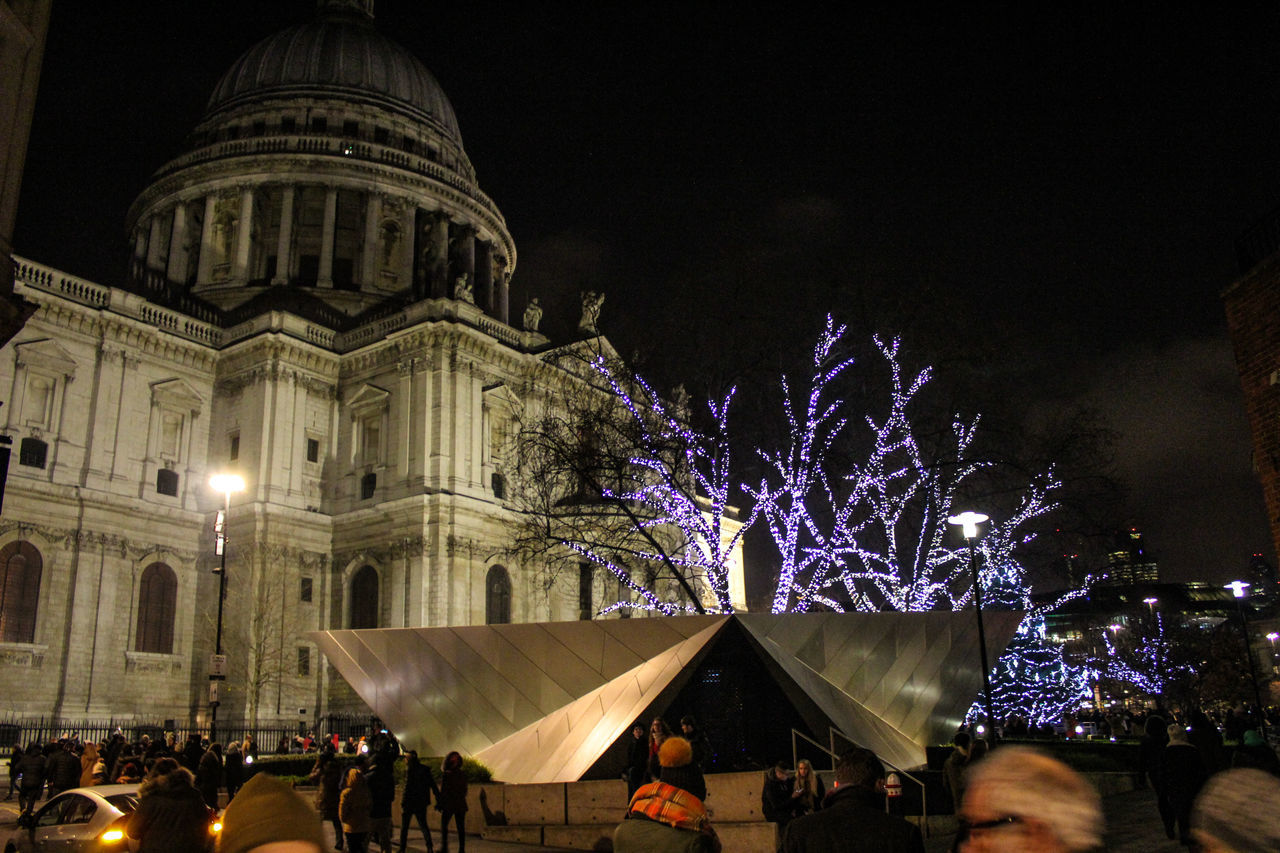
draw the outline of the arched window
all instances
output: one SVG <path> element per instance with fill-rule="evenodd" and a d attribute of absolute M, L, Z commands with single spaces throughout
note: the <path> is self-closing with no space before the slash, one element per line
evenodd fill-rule
<path fill-rule="evenodd" d="M 177 580 L 174 571 L 164 563 L 153 563 L 144 570 L 140 583 L 135 650 L 141 652 L 172 654 L 177 590 Z"/>
<path fill-rule="evenodd" d="M 486 624 L 505 624 L 511 622 L 511 583 L 508 571 L 502 565 L 493 565 L 488 572 L 486 582 Z"/>
<path fill-rule="evenodd" d="M 0 549 L 0 601 L 4 605 L 0 609 L 0 642 L 34 643 L 34 638 L 42 568 L 42 558 L 38 550 L 27 541 L 12 542 Z"/>
<path fill-rule="evenodd" d="M 377 572 L 372 566 L 366 565 L 357 571 L 351 582 L 350 589 L 351 599 L 349 628 L 354 629 L 379 627 L 379 578 Z"/>

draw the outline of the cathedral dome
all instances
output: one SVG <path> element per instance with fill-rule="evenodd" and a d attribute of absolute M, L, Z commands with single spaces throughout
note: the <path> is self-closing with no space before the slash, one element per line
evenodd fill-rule
<path fill-rule="evenodd" d="M 378 33 L 370 16 L 357 10 L 323 8 L 313 21 L 288 28 L 258 43 L 237 59 L 216 86 L 206 108 L 206 116 L 263 97 L 291 97 L 300 95 L 345 96 L 374 101 L 381 107 L 433 124 L 461 148 L 461 137 L 454 111 L 438 82 L 425 66 L 405 48 Z"/>

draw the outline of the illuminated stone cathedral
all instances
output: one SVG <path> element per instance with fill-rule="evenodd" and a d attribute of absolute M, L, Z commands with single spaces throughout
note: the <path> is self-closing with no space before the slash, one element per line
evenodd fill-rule
<path fill-rule="evenodd" d="M 452 108 L 434 77 L 409 51 L 378 33 L 369 0 L 321 0 L 314 19 L 270 36 L 245 52 L 220 79 L 182 153 L 159 168 L 128 211 L 131 260 L 126 287 L 105 286 L 17 257 L 16 292 L 39 309 L 0 354 L 1 422 L 14 447 L 0 523 L 0 682 L 8 715 L 207 723 L 218 603 L 213 517 L 224 501 L 207 483 L 214 472 L 238 472 L 248 487 L 229 499 L 224 646 L 229 674 L 219 696 L 218 721 L 278 726 L 367 708 L 305 636 L 316 630 L 485 624 L 578 619 L 583 601 L 604 600 L 604 573 L 575 576 L 569 589 L 503 557 L 511 473 L 504 468 L 518 413 L 553 402 L 563 375 L 550 362 L 535 303 L 514 324 L 508 292 L 517 250 L 497 205 L 480 189 Z"/>

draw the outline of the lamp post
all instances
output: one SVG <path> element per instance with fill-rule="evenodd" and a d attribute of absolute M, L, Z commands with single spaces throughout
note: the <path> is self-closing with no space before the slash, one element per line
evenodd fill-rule
<path fill-rule="evenodd" d="M 1245 655 L 1248 666 L 1251 685 L 1255 698 L 1255 706 L 1257 710 L 1259 727 L 1265 739 L 1266 733 L 1265 713 L 1262 705 L 1250 641 L 1244 602 L 1250 583 L 1236 580 L 1228 584 L 1224 588 L 1231 590 L 1236 601 L 1245 647 Z"/>
<path fill-rule="evenodd" d="M 1154 616 L 1154 605 L 1158 603 L 1158 599 L 1154 597 L 1148 597 L 1143 599 L 1143 603 L 1147 604 L 1149 611 L 1149 615 Z"/>
<path fill-rule="evenodd" d="M 972 576 L 980 653 L 989 741 L 993 747 L 996 741 L 996 732 L 983 618 L 980 580 L 976 557 L 975 543 L 978 536 L 978 525 L 989 520 L 987 515 L 971 511 L 967 511 L 947 519 L 950 523 L 961 526 L 962 534 L 968 545 L 970 567 Z"/>
<path fill-rule="evenodd" d="M 1276 673 L 1277 669 L 1275 662 L 1276 650 L 1276 642 L 1280 637 L 1280 633 L 1274 631 L 1267 634 L 1266 637 L 1270 642 L 1272 650 L 1272 663 L 1271 667 L 1274 675 Z"/>
<path fill-rule="evenodd" d="M 220 703 L 216 683 L 226 678 L 226 662 L 222 650 L 223 613 L 226 585 L 227 531 L 231 493 L 244 491 L 245 483 L 240 475 L 224 473 L 210 477 L 210 487 L 224 495 L 224 508 L 218 512 L 215 522 L 215 555 L 220 556 L 220 561 L 213 571 L 219 578 L 215 650 L 210 666 L 210 741 L 215 742 L 217 738 L 217 710 Z"/>

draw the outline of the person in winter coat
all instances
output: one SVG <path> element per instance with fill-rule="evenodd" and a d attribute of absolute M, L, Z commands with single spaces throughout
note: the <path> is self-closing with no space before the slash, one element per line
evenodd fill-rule
<path fill-rule="evenodd" d="M 640 787 L 631 799 L 626 817 L 613 831 L 613 849 L 619 853 L 719 853 L 721 846 L 703 802 L 706 795 L 705 781 L 700 770 L 693 762 L 693 747 L 682 737 L 675 736 L 665 739 L 659 751 L 660 779 Z"/>
<path fill-rule="evenodd" d="M 39 744 L 33 742 L 29 746 L 19 765 L 21 776 L 19 791 L 19 806 L 21 811 L 30 812 L 42 794 L 46 776 L 46 759 Z"/>
<path fill-rule="evenodd" d="M 367 843 L 370 825 L 371 794 L 363 772 L 357 766 L 348 769 L 339 802 L 339 814 L 346 842 L 348 853 L 367 853 Z"/>
<path fill-rule="evenodd" d="M 445 758 L 442 765 L 442 774 L 437 801 L 437 808 L 441 813 L 442 853 L 448 853 L 448 825 L 451 819 L 454 820 L 458 838 L 458 853 L 465 853 L 465 814 L 467 810 L 467 797 L 468 783 L 463 769 L 461 754 L 453 750 Z"/>
<path fill-rule="evenodd" d="M 441 795 L 429 767 L 421 763 L 417 751 L 410 750 L 407 754 L 405 782 L 401 803 L 401 826 L 399 846 L 399 853 L 405 853 L 407 848 L 408 834 L 412 820 L 416 818 L 424 839 L 428 853 L 432 853 L 433 845 L 426 816 L 433 793 L 438 801 Z"/>
<path fill-rule="evenodd" d="M 229 802 L 243 784 L 244 764 L 239 742 L 234 741 L 229 744 L 224 760 L 224 771 L 223 776 Z"/>
<path fill-rule="evenodd" d="M 1173 840 L 1175 823 L 1180 841 L 1185 845 L 1190 844 L 1190 814 L 1192 805 L 1208 775 L 1203 758 L 1198 748 L 1189 742 L 1186 731 L 1180 724 L 1168 726 L 1169 741 L 1163 754 L 1162 775 L 1167 809 L 1162 815 L 1167 836 Z"/>
<path fill-rule="evenodd" d="M 207 853 L 213 849 L 214 837 L 210 830 L 211 812 L 195 785 L 193 775 L 171 758 L 163 758 L 156 763 L 139 789 L 139 804 L 128 820 L 127 835 L 138 843 L 133 849 L 138 853 L 172 853 L 176 851 L 191 851 L 195 853 Z"/>
<path fill-rule="evenodd" d="M 1280 759 L 1266 741 L 1259 729 L 1248 729 L 1243 732 L 1240 745 L 1236 748 L 1232 760 L 1232 768 L 1255 768 L 1276 776 L 1280 776 Z"/>
<path fill-rule="evenodd" d="M 969 733 L 964 731 L 957 731 L 953 737 L 954 749 L 944 762 L 943 769 L 943 776 L 944 786 L 952 796 L 953 810 L 958 811 L 963 798 L 964 786 L 964 770 L 968 761 L 972 739 Z"/>
<path fill-rule="evenodd" d="M 85 745 L 80 761 L 81 770 L 79 781 L 79 787 L 89 787 L 103 783 L 105 776 L 105 764 L 99 753 L 98 744 L 90 742 Z"/>
<path fill-rule="evenodd" d="M 642 724 L 638 723 L 633 726 L 632 733 L 632 739 L 628 746 L 627 782 L 628 786 L 628 799 L 645 782 L 649 763 L 649 745 L 646 737 L 645 728 Z"/>
<path fill-rule="evenodd" d="M 799 795 L 795 802 L 795 816 L 813 813 L 821 808 L 826 794 L 825 786 L 808 759 L 800 759 L 797 763 L 797 767 L 795 779 L 795 790 Z"/>
<path fill-rule="evenodd" d="M 343 829 L 339 814 L 340 797 L 343 779 L 342 767 L 332 752 L 321 753 L 309 776 L 309 781 L 317 785 L 315 804 L 323 820 L 331 823 L 334 829 L 337 850 L 343 850 Z"/>
<path fill-rule="evenodd" d="M 81 761 L 71 752 L 69 743 L 61 742 L 56 750 L 46 757 L 46 773 L 48 781 L 48 794 L 50 798 L 62 792 L 79 786 L 82 770 Z"/>
<path fill-rule="evenodd" d="M 196 776 L 196 785 L 204 797 L 209 809 L 218 810 L 218 794 L 223 782 L 223 764 L 220 744 L 214 742 L 199 760 Z"/>
<path fill-rule="evenodd" d="M 835 775 L 836 785 L 827 795 L 820 811 L 790 821 L 783 832 L 781 850 L 785 853 L 840 853 L 845 850 L 862 853 L 924 853 L 923 838 L 919 828 L 899 817 L 885 814 L 883 802 L 884 766 L 871 750 L 857 748 L 845 752 L 838 761 Z"/>
<path fill-rule="evenodd" d="M 389 851 L 391 847 L 392 817 L 392 809 L 395 797 L 394 754 L 389 748 L 380 748 L 375 755 L 372 765 L 366 776 L 371 798 L 370 813 L 370 839 L 376 839 L 380 850 Z"/>

